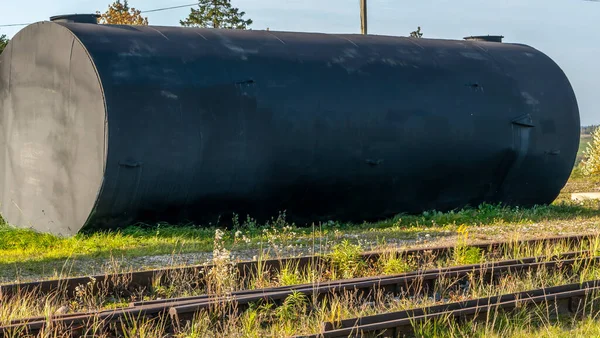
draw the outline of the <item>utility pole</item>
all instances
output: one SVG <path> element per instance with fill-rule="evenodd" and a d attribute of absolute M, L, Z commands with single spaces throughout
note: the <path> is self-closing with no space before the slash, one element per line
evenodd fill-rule
<path fill-rule="evenodd" d="M 361 27 L 361 34 L 367 34 L 367 0 L 360 0 L 360 7 Z"/>

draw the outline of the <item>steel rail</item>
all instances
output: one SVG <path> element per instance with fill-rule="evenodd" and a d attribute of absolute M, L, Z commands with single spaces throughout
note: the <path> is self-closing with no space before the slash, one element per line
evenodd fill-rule
<path fill-rule="evenodd" d="M 65 278 L 54 280 L 0 285 L 0 301 L 5 301 L 13 296 L 25 293 L 34 293 L 40 297 L 54 293 L 61 293 L 67 298 L 71 298 L 77 288 L 94 282 L 94 291 L 102 291 L 109 294 L 114 294 L 116 289 L 123 290 L 122 281 L 128 281 L 126 287 L 128 293 L 137 293 L 145 290 L 149 290 L 157 283 L 162 284 L 175 275 L 195 275 L 200 282 L 204 272 L 215 267 L 211 264 L 177 267 L 134 272 Z M 261 262 L 255 261 L 239 262 L 235 266 L 238 275 L 243 278 L 255 275 L 261 266 L 264 271 L 275 272 L 288 265 L 297 265 L 299 269 L 327 265 L 327 258 L 321 255 L 314 255 L 301 257 L 265 260 Z M 491 252 L 507 246 L 522 245 L 528 246 L 549 243 L 547 244 L 565 242 L 573 245 L 594 239 L 597 235 L 587 234 L 585 235 L 549 237 L 517 241 L 509 241 L 478 243 L 468 245 L 468 247 L 478 248 L 485 252 Z M 400 250 L 391 252 L 407 257 L 415 257 L 422 256 L 427 252 L 435 256 L 447 255 L 453 252 L 455 246 L 440 246 L 436 247 Z M 390 251 L 365 252 L 361 256 L 362 261 L 376 261 L 382 255 L 391 253 Z"/>
<path fill-rule="evenodd" d="M 234 304 L 237 310 L 241 311 L 253 303 L 261 301 L 277 303 L 281 303 L 294 292 L 303 294 L 307 296 L 316 296 L 320 299 L 333 295 L 338 295 L 348 292 L 360 293 L 365 300 L 374 295 L 375 290 L 396 295 L 414 295 L 421 292 L 429 293 L 435 290 L 436 282 L 442 279 L 453 280 L 453 285 L 467 278 L 477 278 L 492 283 L 501 276 L 507 274 L 519 273 L 527 270 L 552 269 L 562 268 L 566 270 L 572 267 L 579 262 L 583 262 L 587 259 L 576 258 L 543 262 L 518 263 L 496 266 L 487 264 L 477 268 L 470 267 L 460 270 L 450 270 L 416 275 L 379 277 L 360 281 L 336 282 L 325 285 L 316 285 L 311 287 L 269 292 L 264 292 L 239 296 L 233 295 L 223 298 L 198 300 L 172 304 L 169 313 L 174 324 L 179 326 L 186 321 L 190 321 L 198 311 L 227 303 Z M 595 264 L 600 263 L 600 256 L 588 258 L 590 263 Z"/>
<path fill-rule="evenodd" d="M 311 288 L 318 286 L 324 287 L 334 285 L 338 285 L 350 283 L 358 283 L 364 281 L 369 281 L 379 277 L 382 281 L 389 278 L 405 278 L 413 276 L 423 276 L 435 274 L 444 274 L 476 269 L 493 269 L 491 268 L 513 265 L 526 264 L 545 261 L 574 259 L 578 257 L 583 257 L 587 255 L 591 255 L 592 251 L 574 251 L 551 256 L 541 256 L 484 263 L 437 268 L 433 269 L 412 271 L 399 274 L 342 279 L 331 281 L 284 286 L 268 288 L 263 288 L 256 290 L 242 290 L 231 293 L 234 296 L 241 296 L 259 293 L 293 290 L 297 290 Z M 199 300 L 211 299 L 210 295 L 194 296 L 177 298 L 132 302 L 129 306 L 135 306 L 167 303 L 176 301 Z"/>
<path fill-rule="evenodd" d="M 233 303 L 241 310 L 250 303 L 263 300 L 279 303 L 295 291 L 308 295 L 316 295 L 320 298 L 349 291 L 364 293 L 366 299 L 376 290 L 398 294 L 428 292 L 435 289 L 436 282 L 440 279 L 455 279 L 455 283 L 470 276 L 475 276 L 491 281 L 506 273 L 514 273 L 526 270 L 536 270 L 543 267 L 551 269 L 563 268 L 568 269 L 578 262 L 588 261 L 595 263 L 600 263 L 600 257 L 591 257 L 592 251 L 583 252 L 572 252 L 559 255 L 535 257 L 463 266 L 459 266 L 412 272 L 388 276 L 367 277 L 333 281 L 319 284 L 308 284 L 253 290 L 244 290 L 222 297 L 209 296 L 187 297 L 153 301 L 132 303 L 129 307 L 120 309 L 81 313 L 22 319 L 13 321 L 8 325 L 0 328 L 0 337 L 19 328 L 25 328 L 26 332 L 38 332 L 46 327 L 57 325 L 75 330 L 79 330 L 95 321 L 109 323 L 123 318 L 144 316 L 155 317 L 170 314 L 172 325 L 177 328 L 183 322 L 192 318 L 197 311 L 216 305 Z"/>
<path fill-rule="evenodd" d="M 451 318 L 465 320 L 473 320 L 494 310 L 512 310 L 519 307 L 544 303 L 548 304 L 547 308 L 560 314 L 571 313 L 578 313 L 585 304 L 585 299 L 591 295 L 600 296 L 600 280 L 595 280 L 584 282 L 538 289 L 516 293 L 445 304 L 357 318 L 344 320 L 338 323 L 325 322 L 323 331 L 319 333 L 310 335 L 297 335 L 296 338 L 367 337 L 373 336 L 382 337 L 397 337 L 413 334 L 415 326 L 430 320 Z"/>
<path fill-rule="evenodd" d="M 138 303 L 133 303 L 127 308 L 91 312 L 60 315 L 49 317 L 37 317 L 15 320 L 8 325 L 0 328 L 0 334 L 4 334 L 20 327 L 25 327 L 27 332 L 38 332 L 49 324 L 63 327 L 76 328 L 88 325 L 93 321 L 110 322 L 130 316 L 161 316 L 169 312 L 173 324 L 177 326 L 184 320 L 192 318 L 197 311 L 216 305 L 225 303 L 234 303 L 239 306 L 262 300 L 278 302 L 282 301 L 295 291 L 308 295 L 317 295 L 321 298 L 333 294 L 339 294 L 346 291 L 365 292 L 367 296 L 374 290 L 380 290 L 397 294 L 428 292 L 434 290 L 436 280 L 443 279 L 461 279 L 471 276 L 477 276 L 491 281 L 506 273 L 514 273 L 526 270 L 536 270 L 543 267 L 551 269 L 562 268 L 568 268 L 578 262 L 590 261 L 596 263 L 600 262 L 600 257 L 579 257 L 591 254 L 590 251 L 568 253 L 556 256 L 544 256 L 488 263 L 428 270 L 388 276 L 367 277 L 333 281 L 321 284 L 307 284 L 283 287 L 253 290 L 244 290 L 224 297 L 206 296 L 178 298 Z"/>

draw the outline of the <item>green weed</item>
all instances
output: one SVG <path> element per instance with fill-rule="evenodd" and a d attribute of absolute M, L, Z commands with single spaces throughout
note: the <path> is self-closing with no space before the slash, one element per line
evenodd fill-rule
<path fill-rule="evenodd" d="M 343 240 L 342 242 L 333 246 L 333 250 L 326 255 L 331 267 L 331 279 L 348 278 L 352 278 L 358 275 L 362 269 L 367 265 L 361 257 L 362 250 L 361 246 L 352 244 L 347 240 Z"/>
<path fill-rule="evenodd" d="M 469 233 L 465 225 L 459 226 L 457 231 L 458 235 L 456 246 L 453 252 L 454 258 L 454 263 L 457 265 L 462 265 L 475 264 L 479 263 L 483 261 L 483 257 L 482 250 L 477 247 L 470 247 L 467 245 L 469 237 Z"/>
<path fill-rule="evenodd" d="M 409 262 L 406 257 L 403 256 L 394 251 L 389 251 L 384 253 L 383 253 L 377 262 L 378 267 L 377 270 L 381 273 L 385 275 L 390 275 L 403 273 L 411 271 L 417 270 L 418 265 L 411 261 Z"/>

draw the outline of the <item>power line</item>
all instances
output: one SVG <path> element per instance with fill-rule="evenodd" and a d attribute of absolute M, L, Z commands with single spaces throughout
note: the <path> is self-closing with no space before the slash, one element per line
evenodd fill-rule
<path fill-rule="evenodd" d="M 29 23 L 25 24 L 8 24 L 0 25 L 0 27 L 8 27 L 23 26 L 29 25 Z"/>
<path fill-rule="evenodd" d="M 183 5 L 168 7 L 154 9 L 141 11 L 141 13 L 150 13 L 163 11 L 181 8 L 190 7 L 198 4 L 198 2 L 195 2 L 195 3 Z M 6 24 L 0 25 L 0 27 L 8 27 L 25 26 L 31 24 L 29 23 L 25 23 L 21 24 Z"/>
<path fill-rule="evenodd" d="M 181 8 L 193 6 L 198 4 L 198 2 L 190 4 L 163 8 L 149 10 L 141 11 L 141 13 L 147 13 L 163 11 L 168 10 Z"/>

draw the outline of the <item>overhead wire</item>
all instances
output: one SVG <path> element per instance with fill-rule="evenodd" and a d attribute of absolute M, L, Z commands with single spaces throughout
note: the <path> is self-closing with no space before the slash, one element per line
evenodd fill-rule
<path fill-rule="evenodd" d="M 0 27 L 8 27 L 23 26 L 29 25 L 29 23 L 24 23 L 26 24 L 6 24 L 0 25 Z"/>
<path fill-rule="evenodd" d="M 140 13 L 150 13 L 163 11 L 182 8 L 189 7 L 199 4 L 197 2 L 189 4 L 183 5 L 182 5 L 153 9 L 140 11 Z M 25 26 L 31 24 L 29 23 L 17 23 L 15 24 L 0 24 L 0 27 L 8 27 Z"/>
<path fill-rule="evenodd" d="M 156 12 L 174 9 L 189 7 L 199 4 L 196 1 L 195 3 L 184 5 L 175 6 L 162 8 L 149 10 L 141 11 L 141 13 L 147 13 Z"/>

